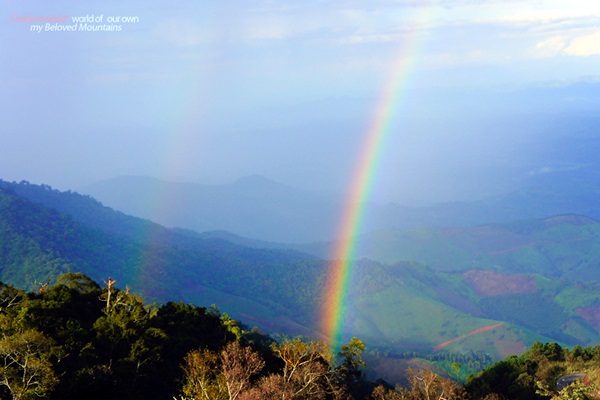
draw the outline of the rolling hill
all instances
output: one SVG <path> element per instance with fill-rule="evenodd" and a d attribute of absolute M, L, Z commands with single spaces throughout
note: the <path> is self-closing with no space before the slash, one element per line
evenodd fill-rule
<path fill-rule="evenodd" d="M 551 217 L 518 221 L 508 223 L 446 228 L 424 227 L 407 230 L 381 230 L 357 237 L 357 257 L 373 259 L 385 263 L 391 263 L 402 260 L 423 262 L 435 270 L 447 271 L 471 269 L 482 269 L 515 273 L 535 273 L 554 278 L 562 278 L 574 281 L 581 280 L 600 280 L 600 271 L 598 257 L 600 253 L 600 222 L 588 217 L 577 215 L 558 215 Z M 321 243 L 297 247 L 301 250 L 322 257 L 328 255 L 334 243 Z"/>
<path fill-rule="evenodd" d="M 36 288 L 38 284 L 66 271 L 81 271 L 101 283 L 110 276 L 150 301 L 180 300 L 204 306 L 216 304 L 232 316 L 270 333 L 300 334 L 318 337 L 321 293 L 327 274 L 327 261 L 293 249 L 255 248 L 229 242 L 223 238 L 180 229 L 171 229 L 112 210 L 88 196 L 54 190 L 46 186 L 0 182 L 0 281 Z M 487 270 L 470 267 L 438 269 L 439 265 L 427 266 L 428 260 L 421 261 L 386 263 L 362 259 L 356 262 L 350 284 L 344 338 L 359 337 L 371 348 L 395 356 L 408 352 L 424 354 L 442 350 L 462 353 L 467 351 L 484 352 L 497 359 L 522 351 L 536 340 L 586 345 L 600 342 L 596 328 L 600 323 L 594 311 L 600 302 L 600 289 L 595 281 L 575 282 L 560 278 L 570 270 L 566 265 L 558 277 L 543 269 L 524 273 L 497 265 Z M 596 222 L 587 218 L 570 216 L 495 226 L 498 231 L 524 236 L 546 237 L 539 232 L 550 232 L 564 240 L 558 243 L 547 240 L 547 257 L 563 254 L 562 243 L 579 236 L 583 227 L 592 232 Z M 459 234 L 462 230 L 443 230 L 467 256 L 477 256 L 477 236 L 492 229 L 479 227 L 482 231 Z M 486 249 L 498 247 L 498 235 L 481 235 L 480 241 L 488 240 Z M 452 256 L 441 247 L 430 250 L 432 254 Z M 256 247 L 261 242 L 247 241 Z M 587 253 L 591 260 L 594 247 Z"/>

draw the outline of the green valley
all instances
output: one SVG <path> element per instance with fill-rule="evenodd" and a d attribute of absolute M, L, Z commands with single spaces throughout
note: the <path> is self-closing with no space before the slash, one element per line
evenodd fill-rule
<path fill-rule="evenodd" d="M 556 341 L 564 345 L 593 345 L 600 342 L 598 314 L 594 312 L 600 303 L 597 281 L 576 279 L 582 271 L 592 271 L 598 225 L 595 221 L 583 217 L 567 216 L 502 225 L 454 229 L 422 229 L 388 237 L 387 246 L 407 261 L 384 263 L 364 258 L 356 261 L 348 292 L 342 341 L 358 336 L 373 350 L 392 358 L 407 353 L 422 357 L 439 352 L 487 354 L 491 360 L 499 360 L 511 354 L 519 354 L 536 341 L 545 342 Z M 215 304 L 232 317 L 258 327 L 268 334 L 300 335 L 328 340 L 320 330 L 319 321 L 324 287 L 329 265 L 325 259 L 283 246 L 259 248 L 260 242 L 250 242 L 254 247 L 233 243 L 221 238 L 180 229 L 171 229 L 109 209 L 88 196 L 58 191 L 46 186 L 2 182 L 0 186 L 0 280 L 35 290 L 64 273 L 81 271 L 100 284 L 111 278 L 151 302 L 183 301 L 206 307 Z M 540 262 L 521 272 L 528 259 L 539 260 L 542 253 L 549 267 Z M 401 249 L 413 251 L 411 257 Z"/>

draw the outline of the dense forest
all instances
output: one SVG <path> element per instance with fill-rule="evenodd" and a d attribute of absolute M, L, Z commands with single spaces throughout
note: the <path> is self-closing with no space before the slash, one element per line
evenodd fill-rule
<path fill-rule="evenodd" d="M 68 273 L 57 278 L 55 284 L 42 283 L 38 291 L 29 293 L 3 284 L 0 291 L 0 398 L 27 399 L 39 398 L 56 399 L 167 399 L 175 397 L 182 399 L 331 398 L 362 398 L 375 386 L 365 380 L 361 371 L 364 345 L 359 339 L 352 339 L 334 358 L 325 342 L 287 339 L 276 342 L 256 329 L 249 329 L 214 307 L 208 309 L 183 303 L 147 304 L 127 289 L 121 290 L 116 287 L 114 279 L 108 278 L 103 288 L 82 273 Z"/>
<path fill-rule="evenodd" d="M 368 381 L 364 374 L 364 342 L 354 337 L 336 353 L 323 342 L 299 337 L 274 339 L 229 317 L 215 306 L 205 308 L 183 303 L 147 304 L 127 288 L 119 290 L 114 279 L 107 277 L 102 287 L 81 273 L 68 273 L 41 284 L 35 292 L 27 292 L 9 285 L 0 285 L 0 399 L 167 399 L 188 400 L 211 399 L 490 399 L 592 399 L 598 390 L 594 384 L 600 373 L 600 347 L 565 349 L 556 343 L 542 344 L 537 342 L 521 356 L 511 356 L 470 377 L 461 385 L 428 369 L 407 371 L 406 387 L 393 387 L 382 380 Z M 563 375 L 581 373 L 584 377 L 558 391 L 557 380 Z M 454 368 L 460 371 L 461 363 L 454 363 Z"/>

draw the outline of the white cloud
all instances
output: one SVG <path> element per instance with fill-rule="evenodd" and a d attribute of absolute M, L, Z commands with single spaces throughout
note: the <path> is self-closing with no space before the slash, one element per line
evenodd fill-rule
<path fill-rule="evenodd" d="M 586 57 L 600 54 L 600 30 L 591 34 L 577 37 L 570 41 L 569 46 L 564 49 L 565 54 L 569 55 L 574 56 Z"/>
<path fill-rule="evenodd" d="M 555 56 L 561 54 L 568 45 L 569 42 L 567 37 L 564 35 L 555 35 L 545 40 L 538 42 L 535 46 L 539 53 L 543 57 L 550 57 Z"/>
<path fill-rule="evenodd" d="M 587 34 L 579 34 L 577 35 L 572 32 L 565 31 L 565 33 L 555 35 L 538 42 L 535 46 L 539 56 L 544 57 L 553 57 L 563 55 L 578 57 L 587 57 L 600 54 L 600 31 Z"/>

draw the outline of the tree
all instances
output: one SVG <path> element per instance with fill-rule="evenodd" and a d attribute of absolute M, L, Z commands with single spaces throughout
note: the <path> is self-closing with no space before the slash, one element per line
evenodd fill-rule
<path fill-rule="evenodd" d="M 58 382 L 50 361 L 53 345 L 53 341 L 35 329 L 29 329 L 22 332 L 18 331 L 10 335 L 3 336 L 0 340 L 0 385 L 6 387 L 14 400 L 27 400 L 46 396 Z"/>
<path fill-rule="evenodd" d="M 242 392 L 250 387 L 251 378 L 262 370 L 264 366 L 264 362 L 257 353 L 252 350 L 249 346 L 242 347 L 239 341 L 235 341 L 228 344 L 221 353 L 222 373 L 225 379 L 229 400 L 236 400 Z"/>
<path fill-rule="evenodd" d="M 222 380 L 222 376 L 218 368 L 218 358 L 217 354 L 206 349 L 202 350 L 197 349 L 190 352 L 185 358 L 182 368 L 185 375 L 185 382 L 182 391 L 185 397 L 197 400 L 210 400 L 227 399 L 227 394 L 224 385 L 220 384 Z"/>
<path fill-rule="evenodd" d="M 464 389 L 451 380 L 443 378 L 428 369 L 416 371 L 410 368 L 407 371 L 410 388 L 410 399 L 437 400 L 459 400 L 466 399 L 466 393 Z"/>
<path fill-rule="evenodd" d="M 223 325 L 220 319 L 220 315 L 208 314 L 205 308 L 183 303 L 170 302 L 161 306 L 151 321 L 151 325 L 163 331 L 167 336 L 162 348 L 166 350 L 161 353 L 160 372 L 161 380 L 165 386 L 166 396 L 180 386 L 182 377 L 180 365 L 186 356 L 192 351 L 203 349 L 210 350 L 218 360 L 218 353 L 227 343 L 235 338 Z"/>
<path fill-rule="evenodd" d="M 280 380 L 281 390 L 289 395 L 285 398 L 296 399 L 317 399 L 324 398 L 327 392 L 331 391 L 330 376 L 330 368 L 331 354 L 328 345 L 321 341 L 313 341 L 305 342 L 298 338 L 291 340 L 285 340 L 280 344 L 274 342 L 271 347 L 276 356 L 282 359 L 284 363 L 283 371 Z M 267 383 L 272 386 L 274 379 L 270 378 Z"/>
<path fill-rule="evenodd" d="M 15 288 L 11 285 L 7 286 L 1 283 L 0 284 L 0 312 L 5 311 L 20 304 L 25 298 L 25 293 L 21 290 Z"/>
<path fill-rule="evenodd" d="M 100 294 L 100 288 L 98 284 L 82 273 L 67 273 L 58 277 L 56 281 L 56 285 L 63 285 L 71 289 L 76 291 L 80 294 L 85 295 L 91 294 L 96 296 Z"/>
<path fill-rule="evenodd" d="M 400 391 L 387 388 L 383 385 L 379 385 L 372 391 L 371 398 L 374 400 L 404 400 L 408 398 Z"/>
<path fill-rule="evenodd" d="M 362 354 L 365 348 L 365 344 L 360 340 L 354 337 L 353 337 L 348 344 L 341 347 L 338 357 L 342 360 L 340 365 L 335 370 L 339 384 L 350 391 L 349 397 L 363 397 L 364 386 L 365 380 L 361 369 L 366 367 L 366 363 L 362 360 Z"/>
<path fill-rule="evenodd" d="M 285 383 L 281 374 L 273 374 L 262 378 L 256 386 L 251 388 L 251 389 L 240 394 L 239 400 L 254 400 L 258 399 L 265 400 L 296 400 L 294 389 L 289 385 Z"/>
<path fill-rule="evenodd" d="M 152 380 L 148 377 L 156 374 L 155 367 L 161 356 L 163 345 L 167 338 L 165 333 L 161 329 L 151 326 L 151 315 L 145 307 L 142 299 L 126 290 L 122 291 L 113 288 L 109 307 L 104 307 L 103 315 L 94 322 L 93 329 L 96 333 L 94 343 L 99 360 L 89 372 L 94 376 L 94 384 L 101 384 L 108 390 L 107 394 L 113 398 L 131 398 L 133 394 L 157 384 L 156 380 Z"/>

